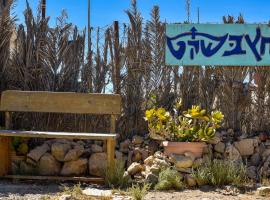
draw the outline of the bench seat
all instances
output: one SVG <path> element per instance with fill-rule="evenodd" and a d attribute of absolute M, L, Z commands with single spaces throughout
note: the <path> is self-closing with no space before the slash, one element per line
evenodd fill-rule
<path fill-rule="evenodd" d="M 35 138 L 39 138 L 58 139 L 82 139 L 82 140 L 86 139 L 97 140 L 101 140 L 116 139 L 117 135 L 117 134 L 89 133 L 84 133 L 64 132 L 55 132 L 35 131 L 31 131 L 11 130 L 0 130 L 0 136 L 9 137 L 20 137 Z"/>

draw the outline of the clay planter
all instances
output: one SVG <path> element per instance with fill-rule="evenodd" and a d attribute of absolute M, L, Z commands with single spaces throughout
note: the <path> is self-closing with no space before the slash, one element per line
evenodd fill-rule
<path fill-rule="evenodd" d="M 166 155 L 170 156 L 172 154 L 183 154 L 186 152 L 191 152 L 198 158 L 202 157 L 203 149 L 207 146 L 206 143 L 202 142 L 171 142 L 165 141 L 161 144 L 163 144 L 165 156 Z"/>

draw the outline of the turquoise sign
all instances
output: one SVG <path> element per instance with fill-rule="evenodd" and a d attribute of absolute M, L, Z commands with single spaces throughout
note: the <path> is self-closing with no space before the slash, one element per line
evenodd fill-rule
<path fill-rule="evenodd" d="M 268 25 L 250 24 L 168 24 L 166 27 L 166 65 L 179 65 L 186 66 L 203 65 L 226 66 L 270 66 L 270 28 Z"/>

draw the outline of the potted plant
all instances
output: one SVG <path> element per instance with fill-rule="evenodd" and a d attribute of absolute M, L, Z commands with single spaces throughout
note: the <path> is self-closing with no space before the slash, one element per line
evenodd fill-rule
<path fill-rule="evenodd" d="M 147 110 L 145 114 L 145 118 L 148 122 L 148 125 L 150 138 L 163 141 L 164 151 L 165 155 L 178 154 L 182 154 L 188 151 L 193 153 L 197 157 L 201 157 L 203 149 L 206 145 L 205 141 L 206 142 L 212 139 L 215 135 L 217 127 L 219 128 L 224 116 L 220 111 L 216 110 L 209 113 L 204 109 L 199 106 L 194 106 L 190 109 L 181 113 L 179 112 L 181 105 L 181 100 L 175 106 L 173 114 L 167 111 L 163 108 L 154 108 Z"/>

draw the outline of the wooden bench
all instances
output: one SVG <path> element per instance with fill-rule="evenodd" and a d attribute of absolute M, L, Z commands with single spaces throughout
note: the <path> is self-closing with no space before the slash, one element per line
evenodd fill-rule
<path fill-rule="evenodd" d="M 115 127 L 116 117 L 120 114 L 121 106 L 121 99 L 120 95 L 104 94 L 67 93 L 55 92 L 41 92 L 19 91 L 6 91 L 2 93 L 1 100 L 0 110 L 5 112 L 5 130 L 0 130 L 0 177 L 10 178 L 37 179 L 44 179 L 53 180 L 57 179 L 66 180 L 79 180 L 97 182 L 101 182 L 103 178 L 85 177 L 55 177 L 33 176 L 27 176 L 11 175 L 11 137 L 46 138 L 50 138 L 77 139 L 102 140 L 107 142 L 107 153 L 108 167 L 113 165 L 115 153 L 115 139 L 116 141 Z M 12 130 L 12 112 L 30 112 L 53 113 L 91 114 L 107 115 L 111 115 L 111 122 L 110 133 L 81 133 L 59 132 L 29 131 Z"/>

